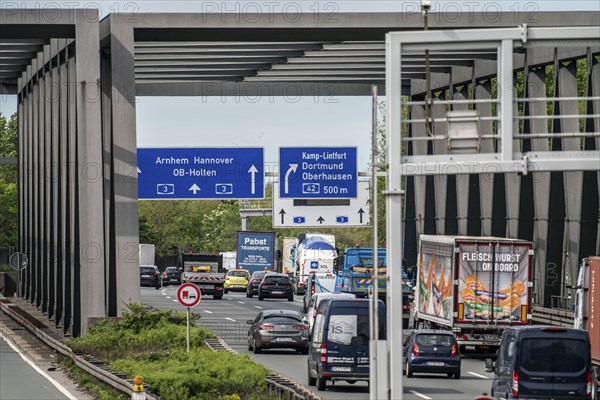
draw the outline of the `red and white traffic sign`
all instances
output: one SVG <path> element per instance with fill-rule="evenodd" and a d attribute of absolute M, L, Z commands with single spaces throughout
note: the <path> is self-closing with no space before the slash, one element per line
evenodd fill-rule
<path fill-rule="evenodd" d="M 186 307 L 194 307 L 200 303 L 201 297 L 201 292 L 197 285 L 189 283 L 186 283 L 179 286 L 177 293 L 177 298 L 180 304 Z"/>

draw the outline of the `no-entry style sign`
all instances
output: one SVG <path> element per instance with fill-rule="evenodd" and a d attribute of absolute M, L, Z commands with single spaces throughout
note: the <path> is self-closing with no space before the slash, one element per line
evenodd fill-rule
<path fill-rule="evenodd" d="M 177 293 L 177 298 L 180 304 L 186 307 L 194 307 L 200 303 L 201 297 L 201 292 L 197 285 L 189 283 L 186 283 L 179 286 Z"/>

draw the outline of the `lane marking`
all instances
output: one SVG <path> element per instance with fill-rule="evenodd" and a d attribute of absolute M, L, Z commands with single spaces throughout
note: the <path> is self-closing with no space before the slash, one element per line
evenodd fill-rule
<path fill-rule="evenodd" d="M 253 306 L 258 309 L 262 309 L 264 307 L 258 306 Z"/>
<path fill-rule="evenodd" d="M 214 312 L 207 310 L 202 310 L 205 312 L 209 314 L 212 314 Z"/>
<path fill-rule="evenodd" d="M 486 379 L 486 380 L 490 379 L 489 377 L 478 374 L 479 373 L 472 372 L 468 371 L 470 372 L 466 372 L 469 374 L 475 376 L 479 378 Z"/>
<path fill-rule="evenodd" d="M 171 297 L 170 296 L 166 296 L 167 299 L 171 299 Z"/>
<path fill-rule="evenodd" d="M 14 345 L 12 341 L 1 332 L 0 331 L 0 336 L 23 360 L 25 362 L 46 379 L 70 400 L 79 400 L 68 391 L 68 390 L 38 367 L 35 363 L 28 358 Z"/>
<path fill-rule="evenodd" d="M 409 390 L 409 392 L 417 396 L 426 400 L 432 400 L 432 398 L 418 392 L 413 390 Z"/>
<path fill-rule="evenodd" d="M 178 303 L 178 300 L 174 299 L 171 301 L 176 302 Z"/>
<path fill-rule="evenodd" d="M 223 318 L 232 322 L 237 322 L 233 319 L 228 317 Z"/>
<path fill-rule="evenodd" d="M 246 303 L 242 301 L 238 301 L 239 304 L 244 304 Z"/>

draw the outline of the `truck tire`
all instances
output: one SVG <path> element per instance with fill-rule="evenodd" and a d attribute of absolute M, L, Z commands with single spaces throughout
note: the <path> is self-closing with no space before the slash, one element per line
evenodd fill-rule
<path fill-rule="evenodd" d="M 253 296 L 253 294 L 248 292 L 247 291 L 246 297 L 248 298 L 252 298 Z"/>
<path fill-rule="evenodd" d="M 294 296 L 293 295 L 289 297 L 288 300 L 288 301 L 293 302 L 294 300 Z"/>
<path fill-rule="evenodd" d="M 258 300 L 261 301 L 265 300 L 264 299 L 264 297 L 259 294 L 258 296 Z"/>
<path fill-rule="evenodd" d="M 228 294 L 228 289 L 225 289 L 223 290 L 224 294 Z"/>
<path fill-rule="evenodd" d="M 222 295 L 215 295 L 217 294 L 213 295 L 213 299 L 216 300 L 222 300 Z"/>

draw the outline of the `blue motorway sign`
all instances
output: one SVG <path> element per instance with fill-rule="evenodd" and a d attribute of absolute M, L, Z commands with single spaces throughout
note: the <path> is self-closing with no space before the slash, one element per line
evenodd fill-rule
<path fill-rule="evenodd" d="M 237 231 L 237 268 L 247 269 L 250 273 L 267 269 L 274 270 L 274 256 L 275 236 L 275 232 L 259 232 Z"/>
<path fill-rule="evenodd" d="M 357 147 L 327 147 L 295 148 L 280 148 L 279 161 L 280 198 L 357 198 Z"/>
<path fill-rule="evenodd" d="M 264 198 L 264 153 L 262 148 L 237 148 L 139 148 L 137 152 L 138 166 L 138 199 L 223 199 Z"/>

